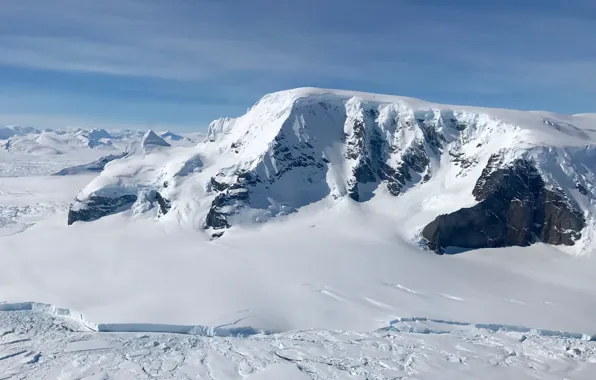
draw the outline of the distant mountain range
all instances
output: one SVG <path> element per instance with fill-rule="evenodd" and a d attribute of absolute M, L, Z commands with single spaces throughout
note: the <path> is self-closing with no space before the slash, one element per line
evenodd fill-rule
<path fill-rule="evenodd" d="M 147 131 L 134 130 L 110 131 L 103 129 L 75 129 L 55 130 L 49 129 L 41 130 L 30 127 L 10 126 L 0 128 L 0 150 L 8 152 L 35 155 L 58 155 L 88 149 L 111 151 L 123 151 L 132 143 L 141 139 Z M 192 145 L 198 143 L 202 138 L 201 134 L 197 133 L 187 135 L 177 134 L 170 131 L 158 133 L 162 138 L 177 145 Z"/>

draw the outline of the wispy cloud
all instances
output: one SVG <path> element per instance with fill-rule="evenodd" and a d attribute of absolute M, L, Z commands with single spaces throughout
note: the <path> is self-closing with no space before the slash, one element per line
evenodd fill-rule
<path fill-rule="evenodd" d="M 397 93 L 436 100 L 473 102 L 491 96 L 490 105 L 508 106 L 518 101 L 520 108 L 533 107 L 543 99 L 544 107 L 568 112 L 590 111 L 596 104 L 586 98 L 596 96 L 596 45 L 590 43 L 595 37 L 596 8 L 591 0 L 559 1 L 504 0 L 494 3 L 465 0 L 444 1 L 440 0 L 373 0 L 365 2 L 305 0 L 298 2 L 259 0 L 102 0 L 21 0 L 3 3 L 0 15 L 0 76 L 10 70 L 30 70 L 11 74 L 11 89 L 33 95 L 37 91 L 81 94 L 80 102 L 107 102 L 106 97 L 133 102 L 153 102 L 172 96 L 172 103 L 185 99 L 195 99 L 205 118 L 215 117 L 224 107 L 206 107 L 216 99 L 227 99 L 228 109 L 242 110 L 263 93 L 288 87 L 312 85 Z M 567 94 L 573 91 L 578 98 L 574 109 L 558 108 L 553 94 L 543 98 L 544 90 Z M 113 116 L 126 111 L 125 104 L 110 103 Z M 45 73 L 44 80 L 31 79 L 30 72 Z M 122 88 L 138 86 L 138 98 Z M 156 106 L 146 117 L 160 117 Z M 77 88 L 81 75 L 85 76 L 86 86 Z M 536 97 L 528 104 L 528 94 Z M 93 95 L 93 83 L 99 90 Z M 48 80 L 53 75 L 60 79 Z"/>

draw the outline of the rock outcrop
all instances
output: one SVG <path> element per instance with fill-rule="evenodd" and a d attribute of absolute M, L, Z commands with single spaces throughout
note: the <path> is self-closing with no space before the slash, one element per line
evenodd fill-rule
<path fill-rule="evenodd" d="M 109 155 L 102 157 L 95 161 L 88 164 L 74 166 L 63 169 L 53 174 L 57 176 L 74 175 L 87 172 L 101 172 L 105 167 L 108 163 L 121 158 L 125 156 L 125 152 L 120 154 L 115 154 Z"/>
<path fill-rule="evenodd" d="M 76 200 L 75 206 L 70 208 L 68 215 L 68 226 L 78 221 L 82 221 L 86 222 L 96 220 L 108 215 L 114 214 L 130 207 L 137 199 L 136 195 L 129 194 L 116 197 L 92 196 L 83 202 Z"/>
<path fill-rule="evenodd" d="M 472 193 L 479 202 L 475 207 L 461 209 L 450 214 L 439 216 L 424 228 L 422 234 L 431 250 L 441 254 L 446 247 L 470 248 L 480 248 L 516 246 L 528 246 L 538 241 L 555 245 L 573 245 L 575 241 L 581 237 L 581 231 L 585 226 L 585 220 L 577 204 L 560 189 L 548 189 L 542 177 L 532 162 L 524 159 L 519 159 L 503 168 L 499 155 L 493 155 L 478 181 Z"/>

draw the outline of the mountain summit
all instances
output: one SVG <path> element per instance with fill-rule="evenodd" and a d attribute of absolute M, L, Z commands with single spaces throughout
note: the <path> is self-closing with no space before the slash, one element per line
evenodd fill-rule
<path fill-rule="evenodd" d="M 150 130 L 146 132 L 141 141 L 143 148 L 148 148 L 151 146 L 159 146 L 168 147 L 171 145 L 168 143 L 161 137 L 151 130 Z"/>
<path fill-rule="evenodd" d="M 296 212 L 309 205 L 323 201 L 332 206 L 345 200 L 366 206 L 403 224 L 399 232 L 404 238 L 420 242 L 440 254 L 455 247 L 467 249 L 531 244 L 537 241 L 583 249 L 589 244 L 594 230 L 596 154 L 594 139 L 596 132 L 590 118 L 546 113 L 441 105 L 405 97 L 311 88 L 301 88 L 266 95 L 242 117 L 217 119 L 209 127 L 207 139 L 197 146 L 168 153 L 160 151 L 141 159 L 134 155 L 116 161 L 77 196 L 76 210 L 95 209 L 98 217 L 129 208 L 147 191 L 159 195 L 169 212 L 166 217 L 163 207 L 157 208 L 164 221 L 187 223 L 217 238 L 235 225 L 267 221 L 271 218 Z M 134 213 L 146 213 L 151 207 L 133 208 Z M 164 140 L 153 134 L 143 139 L 149 141 Z M 105 207 L 104 198 L 119 207 Z"/>

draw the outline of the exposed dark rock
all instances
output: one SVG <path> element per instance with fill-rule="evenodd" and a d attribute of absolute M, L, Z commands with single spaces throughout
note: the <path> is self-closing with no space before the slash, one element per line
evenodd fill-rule
<path fill-rule="evenodd" d="M 379 175 L 382 180 L 386 181 L 388 190 L 390 194 L 396 196 L 400 194 L 403 187 L 407 180 L 407 176 L 411 178 L 409 174 L 409 170 L 403 170 L 398 171 L 386 164 L 381 166 L 379 171 Z"/>
<path fill-rule="evenodd" d="M 422 120 L 417 120 L 419 126 L 423 133 L 425 141 L 429 144 L 432 149 L 438 152 L 443 146 L 446 141 L 445 137 L 440 133 L 436 130 L 436 124 L 433 122 Z"/>
<path fill-rule="evenodd" d="M 489 161 L 474 189 L 473 194 L 479 202 L 475 207 L 461 209 L 450 214 L 440 216 L 424 228 L 423 235 L 430 249 L 438 253 L 448 246 L 473 249 L 478 248 L 515 246 L 527 246 L 537 241 L 555 245 L 573 245 L 575 240 L 581 237 L 580 231 L 585 227 L 585 220 L 577 205 L 561 191 L 547 189 L 540 174 L 531 162 L 521 159 L 504 168 L 500 168 L 501 158 L 495 155 Z"/>
<path fill-rule="evenodd" d="M 234 189 L 242 187 L 251 186 L 256 185 L 256 184 L 261 182 L 260 178 L 254 173 L 249 171 L 242 171 L 237 174 L 237 182 L 230 188 Z"/>
<path fill-rule="evenodd" d="M 271 184 L 288 172 L 295 168 L 300 168 L 313 167 L 321 170 L 325 169 L 324 162 L 319 161 L 316 157 L 319 157 L 315 151 L 313 145 L 307 141 L 298 141 L 290 144 L 282 131 L 275 139 L 272 146 L 273 156 L 276 162 L 277 168 L 277 172 L 268 180 Z"/>
<path fill-rule="evenodd" d="M 356 119 L 353 123 L 352 133 L 346 136 L 346 152 L 345 157 L 356 161 L 353 171 L 353 176 L 348 183 L 348 195 L 353 199 L 359 201 L 370 199 L 366 197 L 362 197 L 360 184 L 364 184 L 384 181 L 391 195 L 400 195 L 407 183 L 414 180 L 413 175 L 425 173 L 424 181 L 428 181 L 430 174 L 428 168 L 430 164 L 427 149 L 439 154 L 446 140 L 436 129 L 436 125 L 431 121 L 419 119 L 415 121 L 405 121 L 403 128 L 413 129 L 417 128 L 422 131 L 423 137 L 413 142 L 402 152 L 400 162 L 393 166 L 388 163 L 391 153 L 397 153 L 401 149 L 396 146 L 391 146 L 388 140 L 382 136 L 380 131 L 373 125 L 366 131 L 364 122 Z M 366 116 L 373 117 L 368 112 Z"/>
<path fill-rule="evenodd" d="M 366 145 L 365 136 L 364 123 L 359 120 L 355 120 L 353 124 L 353 133 L 349 137 L 347 141 L 346 158 L 355 160 L 360 158 L 365 149 L 365 143 Z"/>
<path fill-rule="evenodd" d="M 301 167 L 307 167 L 312 166 L 323 170 L 324 165 L 316 160 L 314 157 L 306 152 L 296 152 L 294 156 L 289 150 L 281 158 L 277 156 L 277 161 L 280 165 L 276 174 L 271 180 L 272 182 L 284 175 L 286 173 L 294 168 Z"/>
<path fill-rule="evenodd" d="M 163 215 L 167 214 L 171 208 L 171 201 L 163 197 L 159 192 L 155 192 L 155 198 L 160 208 L 160 213 Z"/>
<path fill-rule="evenodd" d="M 222 229 L 226 229 L 231 227 L 226 218 L 226 215 L 218 211 L 218 209 L 212 207 L 209 211 L 206 217 L 205 223 L 203 227 L 206 229 L 211 228 L 217 230 Z"/>
<path fill-rule="evenodd" d="M 367 141 L 365 127 L 364 123 L 360 119 L 353 122 L 352 134 L 347 137 L 345 158 L 355 160 L 355 165 L 352 170 L 352 177 L 348 183 L 348 194 L 354 201 L 362 201 L 362 195 L 360 192 L 359 184 L 364 184 L 378 181 L 374 168 L 376 166 L 373 162 L 378 158 L 380 147 L 376 146 L 379 144 L 375 136 L 371 136 L 371 142 Z M 368 116 L 372 117 L 373 115 L 369 113 Z"/>
<path fill-rule="evenodd" d="M 105 216 L 113 214 L 122 211 L 127 207 L 130 207 L 137 199 L 137 195 L 125 195 L 116 198 L 96 196 L 91 197 L 82 204 L 79 204 L 76 210 L 71 207 L 68 214 L 68 225 L 72 225 L 74 222 L 81 221 L 93 221 Z"/>
<path fill-rule="evenodd" d="M 372 168 L 370 167 L 372 166 L 368 160 L 364 160 L 360 164 L 353 169 L 353 173 L 354 177 L 357 183 L 367 183 L 374 182 L 377 180 Z"/>
<path fill-rule="evenodd" d="M 219 238 L 223 236 L 224 235 L 224 231 L 220 231 L 218 232 L 212 233 L 211 236 L 211 240 L 214 240 Z"/>
<path fill-rule="evenodd" d="M 219 182 L 214 178 L 212 177 L 210 181 L 210 186 L 212 191 L 219 192 L 223 191 L 229 187 L 230 185 L 226 183 Z"/>
<path fill-rule="evenodd" d="M 374 129 L 371 133 L 370 140 L 368 146 L 368 150 L 371 163 L 377 166 L 386 162 L 389 157 L 390 146 L 387 140 L 383 138 L 381 134 L 378 129 Z"/>
<path fill-rule="evenodd" d="M 326 166 L 321 157 L 321 153 L 316 151 L 310 142 L 297 140 L 294 135 L 286 136 L 283 130 L 274 139 L 271 148 L 272 157 L 276 164 L 276 171 L 266 178 L 262 178 L 253 170 L 243 170 L 235 173 L 235 180 L 229 183 L 220 182 L 217 176 L 210 179 L 209 188 L 214 192 L 218 193 L 212 203 L 203 225 L 205 229 L 221 230 L 231 227 L 228 219 L 240 209 L 248 205 L 250 198 L 250 194 L 256 186 L 266 190 L 284 175 L 296 168 L 313 168 L 312 173 L 317 173 L 321 170 L 325 170 Z M 313 183 L 313 178 L 305 178 L 309 182 Z M 234 147 L 238 147 L 237 143 Z"/>
<path fill-rule="evenodd" d="M 588 193 L 588 191 L 585 186 L 584 187 L 580 182 L 576 183 L 576 187 L 579 192 L 583 195 L 587 195 Z"/>
<path fill-rule="evenodd" d="M 487 165 L 483 170 L 480 177 L 477 181 L 473 190 L 473 194 L 477 199 L 481 200 L 485 199 L 490 194 L 491 190 L 491 182 L 493 185 L 498 183 L 497 178 L 498 174 L 493 175 L 493 173 L 497 173 L 499 168 L 503 166 L 503 161 L 502 156 L 497 154 L 493 154 L 489 159 Z"/>
<path fill-rule="evenodd" d="M 371 183 L 377 181 L 377 177 L 373 171 L 369 158 L 365 158 L 360 160 L 356 166 L 352 170 L 353 174 L 353 178 L 349 180 L 348 185 L 348 194 L 353 200 L 357 201 L 361 201 L 361 196 L 359 186 L 361 184 Z"/>
<path fill-rule="evenodd" d="M 397 196 L 402 192 L 403 188 L 408 182 L 412 181 L 412 172 L 421 174 L 426 170 L 430 162 L 421 142 L 418 142 L 409 147 L 404 153 L 402 159 L 396 169 L 384 163 L 379 168 L 379 177 L 383 180 L 387 182 L 387 187 L 390 194 Z M 428 172 L 426 181 L 430 178 L 430 174 Z"/>
<path fill-rule="evenodd" d="M 88 164 L 81 165 L 65 168 L 53 174 L 53 175 L 58 176 L 73 175 L 86 172 L 101 172 L 109 162 L 119 159 L 125 156 L 125 153 L 121 153 L 102 157 L 95 161 Z"/>
<path fill-rule="evenodd" d="M 423 144 L 421 143 L 414 144 L 407 150 L 402 159 L 405 164 L 414 171 L 418 173 L 422 173 L 428 166 L 430 162 L 428 157 L 425 151 Z"/>
<path fill-rule="evenodd" d="M 468 169 L 477 165 L 478 161 L 476 157 L 466 157 L 464 153 L 455 151 L 450 151 L 449 154 L 452 157 L 450 161 L 461 168 L 460 174 L 459 172 L 457 176 L 465 175 Z"/>
<path fill-rule="evenodd" d="M 204 229 L 214 229 L 216 230 L 230 228 L 231 226 L 226 218 L 233 214 L 237 208 L 249 199 L 249 193 L 247 189 L 241 188 L 231 189 L 231 188 L 217 195 L 213 201 L 203 226 Z"/>
<path fill-rule="evenodd" d="M 209 188 L 214 192 L 219 193 L 214 199 L 203 225 L 205 229 L 221 230 L 231 227 L 228 218 L 239 211 L 243 207 L 248 205 L 251 193 L 257 185 L 262 190 L 266 190 L 283 176 L 297 168 L 313 168 L 312 173 L 317 173 L 321 170 L 325 170 L 326 166 L 321 157 L 321 152 L 317 152 L 312 144 L 307 141 L 301 141 L 292 134 L 288 135 L 282 130 L 275 138 L 271 146 L 271 155 L 275 161 L 276 171 L 269 174 L 266 178 L 259 176 L 256 170 L 243 170 L 235 173 L 235 180 L 229 183 L 220 182 L 217 176 L 210 180 Z M 313 179 L 309 177 L 305 179 L 313 184 Z M 239 143 L 234 143 L 234 149 L 239 147 Z M 263 207 L 260 203 L 258 207 Z"/>
<path fill-rule="evenodd" d="M 450 118 L 448 119 L 444 119 L 445 124 L 449 127 L 454 129 L 458 131 L 462 131 L 466 129 L 469 125 L 467 123 L 461 122 L 454 118 Z"/>
<path fill-rule="evenodd" d="M 379 111 L 376 109 L 368 109 L 366 112 L 367 116 L 371 119 L 375 120 L 379 115 Z"/>

